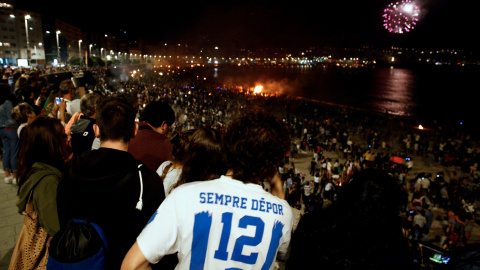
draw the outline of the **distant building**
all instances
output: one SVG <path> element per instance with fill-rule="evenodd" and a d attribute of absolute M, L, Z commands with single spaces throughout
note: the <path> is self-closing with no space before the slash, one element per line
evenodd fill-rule
<path fill-rule="evenodd" d="M 55 35 L 59 31 L 60 56 L 60 60 L 63 64 L 72 57 L 76 57 L 82 59 L 83 63 L 85 63 L 86 53 L 88 45 L 86 39 L 86 34 L 79 28 L 63 21 L 58 19 L 54 19 Z M 60 44 L 60 40 L 62 41 Z"/>
<path fill-rule="evenodd" d="M 10 0 L 3 0 L 0 4 L 0 64 L 16 66 L 21 65 L 27 65 L 32 66 L 45 65 L 45 54 L 42 29 L 42 23 L 41 16 L 37 13 L 15 9 Z"/>

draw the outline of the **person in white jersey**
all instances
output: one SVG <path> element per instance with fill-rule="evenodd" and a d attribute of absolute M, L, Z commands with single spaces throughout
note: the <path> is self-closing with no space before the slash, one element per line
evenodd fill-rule
<path fill-rule="evenodd" d="M 282 182 L 277 172 L 278 167 L 289 148 L 290 140 L 286 127 L 272 115 L 262 112 L 250 112 L 232 122 L 227 129 L 224 141 L 225 160 L 229 169 L 226 174 L 215 180 L 186 183 L 174 189 L 162 204 L 141 233 L 123 261 L 122 269 L 148 269 L 150 265 L 159 262 L 165 255 L 177 253 L 179 263 L 175 269 L 274 269 L 276 259 L 287 260 L 293 222 L 292 209 L 283 198 Z M 272 189 L 271 193 L 266 192 L 260 184 L 265 179 L 270 182 Z"/>

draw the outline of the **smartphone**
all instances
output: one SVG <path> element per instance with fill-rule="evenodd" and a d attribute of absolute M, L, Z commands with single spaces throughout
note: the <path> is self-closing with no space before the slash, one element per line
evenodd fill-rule
<path fill-rule="evenodd" d="M 63 98 L 58 97 L 57 96 L 55 100 L 57 105 L 59 105 L 63 99 Z"/>
<path fill-rule="evenodd" d="M 429 259 L 435 262 L 442 264 L 448 264 L 450 260 L 450 257 L 443 254 L 437 253 L 430 257 Z"/>

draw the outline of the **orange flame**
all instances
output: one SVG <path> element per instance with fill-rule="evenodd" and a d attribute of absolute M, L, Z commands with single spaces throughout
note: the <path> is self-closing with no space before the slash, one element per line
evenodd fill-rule
<path fill-rule="evenodd" d="M 263 89 L 263 86 L 259 85 L 254 88 L 254 93 L 257 94 L 261 93 Z"/>

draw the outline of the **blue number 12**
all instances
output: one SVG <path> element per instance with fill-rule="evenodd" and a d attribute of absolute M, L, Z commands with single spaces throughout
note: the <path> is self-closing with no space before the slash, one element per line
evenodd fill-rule
<path fill-rule="evenodd" d="M 252 265 L 256 263 L 258 257 L 258 253 L 252 253 L 247 256 L 242 254 L 243 246 L 256 246 L 261 243 L 264 233 L 265 225 L 261 218 L 246 215 L 239 219 L 239 228 L 247 228 L 247 226 L 255 226 L 255 234 L 253 237 L 249 236 L 241 236 L 236 239 L 232 253 L 231 260 Z M 206 250 L 208 245 L 208 240 L 212 219 L 206 212 L 195 214 L 195 220 L 192 244 L 192 256 L 190 269 L 203 269 L 205 261 Z M 214 258 L 225 261 L 228 260 L 228 253 L 227 248 L 231 231 L 233 213 L 229 212 L 222 213 L 223 228 L 218 249 L 214 252 Z M 283 224 L 277 221 L 272 229 L 272 236 L 267 254 L 267 257 L 262 269 L 269 269 L 273 262 L 278 248 L 280 239 L 282 236 Z M 199 257 L 195 258 L 194 255 Z"/>

